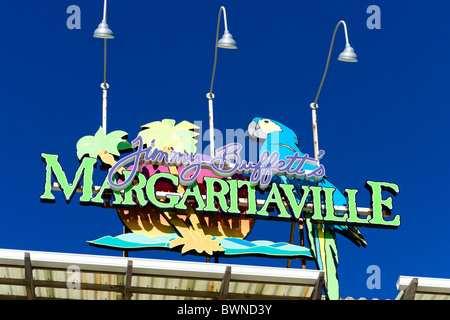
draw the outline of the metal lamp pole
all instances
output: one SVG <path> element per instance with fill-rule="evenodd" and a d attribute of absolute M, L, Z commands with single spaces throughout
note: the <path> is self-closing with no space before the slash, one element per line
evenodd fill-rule
<path fill-rule="evenodd" d="M 337 24 L 334 31 L 330 47 L 326 65 L 324 73 L 314 102 L 310 104 L 312 111 L 313 134 L 315 159 L 318 160 L 318 155 L 319 151 L 318 140 L 317 115 L 317 110 L 318 106 L 317 103 L 328 69 L 333 46 L 336 34 L 338 27 L 342 24 L 344 27 L 345 36 L 346 40 L 346 45 L 344 51 L 339 55 L 338 60 L 348 62 L 357 62 L 357 57 L 355 53 L 353 48 L 350 46 L 348 38 L 347 27 L 345 21 L 341 20 Z M 299 222 L 299 230 L 301 246 L 303 241 L 302 234 L 303 236 L 303 224 Z M 290 243 L 293 243 L 294 226 L 295 224 L 294 221 L 291 225 L 291 232 Z M 287 267 L 289 268 L 291 264 L 290 258 L 288 260 Z M 306 268 L 306 265 L 302 259 L 302 268 Z"/>
<path fill-rule="evenodd" d="M 318 143 L 317 115 L 317 111 L 316 111 L 318 107 L 317 103 L 325 78 L 328 70 L 330 59 L 335 38 L 338 27 L 342 24 L 344 27 L 345 36 L 346 40 L 346 46 L 343 52 L 339 55 L 338 60 L 346 62 L 357 62 L 358 60 L 353 48 L 350 46 L 348 38 L 347 27 L 345 21 L 341 20 L 336 26 L 334 31 L 330 47 L 327 61 L 325 70 L 314 102 L 310 104 L 312 111 L 313 134 L 314 138 L 314 145 L 315 159 L 318 159 L 319 148 Z"/>
<path fill-rule="evenodd" d="M 97 29 L 94 32 L 94 37 L 104 39 L 104 76 L 103 83 L 100 85 L 103 91 L 102 115 L 102 127 L 106 134 L 107 130 L 107 91 L 109 86 L 106 82 L 106 72 L 107 50 L 107 39 L 114 39 L 113 33 L 110 29 L 106 21 L 107 11 L 107 0 L 104 0 L 103 18 Z"/>
<path fill-rule="evenodd" d="M 236 43 L 231 35 L 228 30 L 227 20 L 225 7 L 221 6 L 219 10 L 217 28 L 215 46 L 215 55 L 212 76 L 210 90 L 206 95 L 208 100 L 209 108 L 209 114 L 210 136 L 210 151 L 211 157 L 214 157 L 215 150 L 214 137 L 214 127 L 213 108 L 213 104 L 214 94 L 212 93 L 216 67 L 217 61 L 217 47 L 228 49 L 237 49 Z M 219 41 L 219 33 L 220 21 L 222 10 L 224 15 L 224 24 L 225 30 L 223 36 Z"/>
<path fill-rule="evenodd" d="M 104 80 L 102 84 L 99 86 L 101 87 L 103 92 L 102 109 L 102 126 L 105 132 L 105 135 L 107 132 L 107 91 L 109 88 L 109 84 L 106 83 L 106 63 L 107 53 L 106 55 L 107 49 L 106 51 L 107 45 L 107 39 L 104 39 L 104 49 L 105 47 L 104 54 Z"/>

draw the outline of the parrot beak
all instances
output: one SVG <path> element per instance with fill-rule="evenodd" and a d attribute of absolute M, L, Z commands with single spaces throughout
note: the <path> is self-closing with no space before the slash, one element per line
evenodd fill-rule
<path fill-rule="evenodd" d="M 247 134 L 251 140 L 255 140 L 258 139 L 262 140 L 266 140 L 267 136 L 267 134 L 262 131 L 262 130 L 256 121 L 252 121 L 249 125 L 248 127 Z"/>

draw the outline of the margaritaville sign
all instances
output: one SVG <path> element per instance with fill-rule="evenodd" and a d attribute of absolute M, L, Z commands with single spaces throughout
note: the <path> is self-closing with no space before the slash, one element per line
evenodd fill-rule
<path fill-rule="evenodd" d="M 184 121 L 176 125 L 174 120 L 165 119 L 147 124 L 135 139 L 129 143 L 124 139 L 128 134 L 123 131 L 116 131 L 106 134 L 101 127 L 95 135 L 81 138 L 77 145 L 77 154 L 81 162 L 72 180 L 68 179 L 57 155 L 42 153 L 42 160 L 46 165 L 44 191 L 40 198 L 45 202 L 55 202 L 54 190 L 61 190 L 69 203 L 78 189 L 81 193 L 79 202 L 85 205 L 111 206 L 116 208 L 122 221 L 131 232 L 114 237 L 108 236 L 89 242 L 93 245 L 123 250 L 144 249 L 180 250 L 184 253 L 190 253 L 220 256 L 234 256 L 253 255 L 288 258 L 301 257 L 314 260 L 318 268 L 325 270 L 327 294 L 332 299 L 338 297 L 336 233 L 340 233 L 358 245 L 366 246 L 366 242 L 357 227 L 397 228 L 400 224 L 400 215 L 389 217 L 393 208 L 392 197 L 397 195 L 399 189 L 396 183 L 367 181 L 365 185 L 371 197 L 371 207 L 363 210 L 356 206 L 357 189 L 345 189 L 343 193 L 331 183 L 325 173 L 325 167 L 319 162 L 325 153 L 321 151 L 317 160 L 300 151 L 297 137 L 293 131 L 277 121 L 255 117 L 248 127 L 247 133 L 250 139 L 258 138 L 263 142 L 257 161 L 248 161 L 241 159 L 242 144 L 232 143 L 216 149 L 213 158 L 196 152 L 197 127 L 191 123 Z M 309 248 L 284 242 L 274 242 L 266 240 L 249 241 L 245 239 L 255 224 L 255 219 L 266 219 L 301 222 L 305 225 Z M 93 182 L 98 160 L 109 168 L 101 186 L 95 187 Z"/>
<path fill-rule="evenodd" d="M 299 200 L 293 184 L 272 184 L 261 208 L 257 208 L 256 186 L 265 187 L 270 183 L 273 174 L 280 175 L 288 175 L 296 179 L 306 177 L 319 182 L 325 172 L 323 165 L 312 171 L 302 170 L 303 164 L 318 162 L 307 155 L 300 156 L 296 153 L 286 161 L 279 159 L 279 152 L 270 155 L 266 150 L 258 163 L 236 162 L 231 166 L 226 159 L 231 156 L 240 159 L 238 151 L 243 147 L 239 144 L 230 144 L 217 150 L 218 157 L 205 160 L 199 155 L 185 155 L 175 152 L 171 155 L 167 152 L 151 147 L 142 149 L 142 138 L 139 137 L 132 142 L 137 144 L 137 150 L 115 164 L 106 177 L 99 191 L 94 197 L 93 175 L 97 159 L 85 157 L 78 168 L 73 182 L 69 183 L 57 156 L 43 153 L 42 157 L 46 165 L 46 174 L 45 191 L 41 199 L 50 201 L 56 199 L 52 193 L 52 173 L 60 185 L 66 200 L 70 201 L 78 185 L 82 182 L 82 194 L 79 201 L 85 204 L 104 204 L 104 192 L 112 189 L 115 199 L 111 204 L 119 206 L 137 206 L 142 207 L 149 205 L 164 209 L 174 209 L 187 210 L 187 201 L 194 198 L 197 212 L 214 213 L 220 212 L 231 215 L 240 214 L 238 193 L 241 188 L 246 188 L 248 195 L 246 200 L 247 208 L 244 214 L 256 218 L 264 218 L 269 215 L 268 210 L 270 205 L 278 210 L 278 219 L 291 219 L 296 221 L 300 218 L 308 198 L 312 199 L 314 213 L 311 219 L 332 223 L 397 228 L 400 224 L 400 216 L 396 215 L 394 220 L 386 221 L 383 217 L 383 208 L 392 210 L 392 198 L 382 199 L 382 190 L 388 190 L 395 196 L 398 192 L 398 186 L 392 183 L 367 181 L 366 187 L 370 192 L 372 200 L 372 214 L 364 218 L 358 216 L 356 201 L 357 190 L 345 189 L 348 197 L 348 213 L 337 215 L 334 209 L 333 195 L 335 188 L 302 185 L 300 192 L 301 196 Z M 141 159 L 145 164 L 175 165 L 183 167 L 179 176 L 168 173 L 157 173 L 148 178 L 137 171 Z M 221 177 L 230 178 L 240 172 L 250 173 L 249 180 L 224 179 L 211 177 L 204 177 L 206 189 L 206 200 L 202 196 L 197 179 L 201 170 L 205 167 Z M 162 201 L 157 199 L 155 185 L 161 181 L 168 181 L 174 186 L 182 185 L 187 187 L 183 195 L 167 193 Z M 131 161 L 135 162 L 130 171 L 123 171 L 125 180 L 115 183 L 114 172 Z M 137 178 L 137 184 L 131 182 Z"/>

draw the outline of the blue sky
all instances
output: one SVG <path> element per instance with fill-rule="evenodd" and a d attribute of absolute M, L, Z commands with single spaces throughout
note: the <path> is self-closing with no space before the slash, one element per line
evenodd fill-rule
<path fill-rule="evenodd" d="M 342 19 L 347 22 L 350 42 L 360 59 L 356 64 L 336 61 L 345 44 L 343 29 L 338 30 L 329 70 L 318 104 L 319 147 L 326 151 L 323 163 L 331 180 L 340 188 L 359 189 L 358 206 L 369 207 L 369 193 L 363 187 L 367 180 L 392 182 L 399 185 L 400 193 L 393 199 L 394 213 L 401 215 L 401 226 L 396 230 L 360 228 L 368 243 L 367 248 L 359 248 L 343 237 L 338 238 L 341 297 L 394 299 L 397 293 L 395 282 L 400 275 L 450 278 L 448 239 L 445 228 L 450 221 L 446 206 L 449 170 L 444 160 L 449 157 L 448 145 L 450 45 L 449 3 L 445 1 L 422 2 L 394 1 L 210 1 L 108 1 L 108 22 L 117 39 L 108 41 L 108 130 L 124 130 L 134 139 L 143 124 L 166 118 L 208 122 L 208 104 L 205 95 L 209 90 L 214 54 L 214 44 L 218 10 L 222 4 L 227 8 L 229 29 L 238 43 L 238 50 L 220 50 L 214 87 L 215 126 L 220 130 L 246 128 L 253 117 L 260 116 L 280 121 L 297 132 L 303 152 L 313 154 L 313 142 L 310 103 L 314 100 L 324 69 L 332 34 L 337 22 Z M 122 233 L 122 226 L 115 211 L 79 205 L 77 198 L 66 204 L 61 193 L 56 194 L 56 203 L 48 204 L 38 201 L 44 187 L 45 167 L 39 156 L 41 152 L 57 154 L 70 180 L 77 167 L 76 142 L 85 135 L 93 135 L 101 124 L 101 83 L 103 79 L 103 40 L 93 38 L 92 34 L 102 17 L 103 1 L 74 0 L 70 1 L 25 1 L 4 3 L 0 12 L 1 47 L 0 52 L 0 105 L 2 109 L 2 140 L 3 195 L 1 248 L 46 251 L 118 255 L 122 253 L 89 246 L 86 241 Z M 252 239 L 270 238 L 275 241 L 288 241 L 289 225 L 282 222 L 258 222 L 251 234 Z M 81 30 L 68 30 L 66 8 L 73 3 L 81 8 Z M 381 29 L 368 30 L 366 9 L 373 3 L 381 8 Z M 367 289 L 367 268 L 372 265 L 379 266 L 381 271 L 381 289 Z M 285 266 L 286 260 L 233 258 L 221 262 Z M 145 251 L 130 254 L 134 257 L 181 259 L 178 253 Z M 204 261 L 203 258 L 187 256 L 183 259 Z"/>

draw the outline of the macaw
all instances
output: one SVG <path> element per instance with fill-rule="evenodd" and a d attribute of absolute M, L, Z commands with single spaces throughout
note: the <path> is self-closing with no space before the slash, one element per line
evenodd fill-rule
<path fill-rule="evenodd" d="M 341 233 L 358 246 L 366 247 L 367 243 L 358 229 L 352 226 L 338 225 L 315 223 L 311 220 L 312 213 L 303 212 L 302 217 L 305 222 L 306 231 L 309 244 L 318 269 L 324 271 L 325 275 L 325 290 L 327 295 L 330 300 L 334 300 L 339 299 L 339 286 L 337 274 L 338 256 L 336 241 L 336 232 Z M 286 156 L 291 156 L 298 152 L 299 157 L 305 154 L 300 150 L 298 138 L 294 131 L 279 122 L 269 119 L 257 117 L 249 124 L 247 133 L 250 139 L 259 139 L 264 142 L 260 150 L 260 154 L 265 151 L 271 152 L 278 151 L 280 155 L 280 160 L 286 159 Z M 283 176 L 273 175 L 271 182 L 278 184 L 290 184 L 294 185 L 294 192 L 299 201 L 301 197 L 300 192 L 302 185 L 314 185 L 325 187 L 335 188 L 333 195 L 333 201 L 335 206 L 347 206 L 347 198 L 324 176 L 320 181 L 309 180 L 305 178 L 301 179 L 289 178 Z M 318 167 L 310 164 L 304 164 L 302 170 L 313 170 Z"/>

